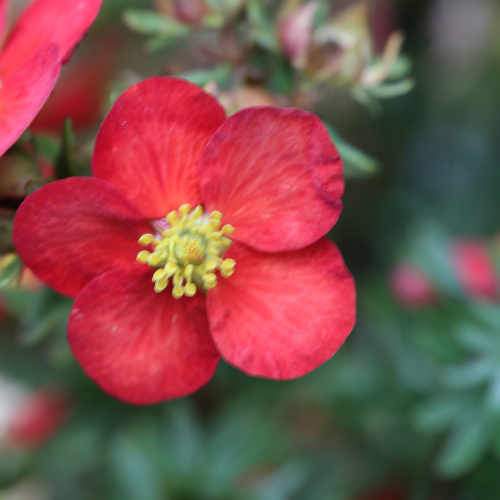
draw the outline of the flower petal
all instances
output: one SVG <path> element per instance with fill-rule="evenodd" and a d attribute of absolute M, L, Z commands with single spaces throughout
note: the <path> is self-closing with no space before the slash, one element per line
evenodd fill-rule
<path fill-rule="evenodd" d="M 14 231 L 13 238 L 15 246 L 25 264 L 43 281 L 61 293 L 73 296 L 92 279 L 112 267 L 127 267 L 136 266 L 136 255 L 140 248 L 136 241 L 140 235 L 151 230 L 150 225 L 137 217 L 137 213 L 125 199 L 108 183 L 99 179 L 74 177 L 48 184 L 27 197 L 17 212 L 14 223 Z"/>
<path fill-rule="evenodd" d="M 101 126 L 96 143 L 93 160 L 93 174 L 111 182 L 149 218 L 159 218 L 184 203 L 200 203 L 197 166 L 201 151 L 214 131 L 225 119 L 224 111 L 215 99 L 196 86 L 184 80 L 166 77 L 154 77 L 132 86 L 119 98 Z"/>
<path fill-rule="evenodd" d="M 105 38 L 103 42 L 111 46 L 104 49 L 97 56 L 94 51 L 87 56 L 74 58 L 63 70 L 54 91 L 30 127 L 31 131 L 60 133 L 67 118 L 71 119 L 73 129 L 77 131 L 83 130 L 100 122 L 102 108 L 114 69 L 113 65 L 112 46 Z"/>
<path fill-rule="evenodd" d="M 304 375 L 328 360 L 339 348 L 352 330 L 355 320 L 355 291 L 354 282 L 336 246 L 325 238 L 313 245 L 299 251 L 277 254 L 258 253 L 240 244 L 234 244 L 228 254 L 237 261 L 235 274 L 228 279 L 222 280 L 207 296 L 207 309 L 212 336 L 222 357 L 248 374 L 276 379 L 290 379 Z"/>
<path fill-rule="evenodd" d="M 69 57 L 73 49 L 86 32 L 97 15 L 103 0 L 34 0 L 22 13 L 7 41 L 4 50 L 4 57 L 13 65 L 22 63 L 31 58 L 33 53 L 39 49 L 52 44 L 56 45 L 59 50 L 60 62 L 65 62 Z"/>
<path fill-rule="evenodd" d="M 404 307 L 418 309 L 437 302 L 438 295 L 432 283 L 423 271 L 409 263 L 403 262 L 395 267 L 390 276 L 389 283 L 394 298 Z"/>
<path fill-rule="evenodd" d="M 500 290 L 500 280 L 497 276 L 494 262 L 488 251 L 487 245 L 480 241 L 468 240 L 459 240 L 453 244 L 451 251 L 453 263 L 458 280 L 465 292 L 472 297 L 481 300 L 495 300 L 499 298 Z"/>
<path fill-rule="evenodd" d="M 154 294 L 150 272 L 141 270 L 131 273 L 111 271 L 93 280 L 77 297 L 70 317 L 68 330 L 70 345 L 74 354 L 88 376 L 110 394 L 125 401 L 137 404 L 150 404 L 190 394 L 208 382 L 214 374 L 219 356 L 209 335 L 203 296 L 175 300 L 169 293 Z"/>
<path fill-rule="evenodd" d="M 322 237 L 337 221 L 342 207 L 341 198 L 344 186 L 342 164 L 337 151 L 329 138 L 328 133 L 317 117 L 304 111 L 269 107 L 258 107 L 244 110 L 230 117 L 217 131 L 207 146 L 200 162 L 201 187 L 202 197 L 209 210 L 217 209 L 224 214 L 224 221 L 235 226 L 234 238 L 256 249 L 264 251 L 282 251 L 303 248 Z"/>
<path fill-rule="evenodd" d="M 59 75 L 60 67 L 58 51 L 54 45 L 38 51 L 32 58 L 19 65 L 7 65 L 5 59 L 0 55 L 0 157 L 16 141 L 36 116 L 51 92 Z"/>
<path fill-rule="evenodd" d="M 64 394 L 48 388 L 44 388 L 28 395 L 21 403 L 17 409 L 8 427 L 7 434 L 8 439 L 11 444 L 16 447 L 33 447 L 40 446 L 54 435 L 64 423 L 68 416 L 69 410 L 69 400 Z"/>

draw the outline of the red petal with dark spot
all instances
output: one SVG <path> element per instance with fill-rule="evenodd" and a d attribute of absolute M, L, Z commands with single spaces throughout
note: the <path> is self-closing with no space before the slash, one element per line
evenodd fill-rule
<path fill-rule="evenodd" d="M 342 163 L 326 129 L 315 115 L 300 110 L 269 107 L 257 107 L 244 110 L 230 117 L 217 131 L 205 149 L 200 165 L 201 189 L 203 200 L 209 210 L 220 210 L 224 216 L 224 221 L 235 226 L 234 238 L 260 251 L 282 251 L 302 248 L 319 239 L 336 223 L 342 208 L 341 198 L 344 187 Z"/>
<path fill-rule="evenodd" d="M 303 250 L 277 254 L 258 253 L 240 244 L 234 244 L 227 254 L 236 260 L 235 274 L 227 279 L 221 279 L 217 287 L 209 291 L 207 297 L 207 309 L 212 335 L 222 357 L 248 374 L 275 379 L 289 379 L 301 376 L 313 370 L 333 356 L 350 333 L 355 322 L 355 291 L 354 282 L 336 246 L 325 238 Z"/>

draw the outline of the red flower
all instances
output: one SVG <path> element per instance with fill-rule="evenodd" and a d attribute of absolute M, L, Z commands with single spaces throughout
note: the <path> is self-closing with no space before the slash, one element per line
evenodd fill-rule
<path fill-rule="evenodd" d="M 63 394 L 49 390 L 40 390 L 28 396 L 20 405 L 12 416 L 11 422 L 7 431 L 9 440 L 14 446 L 39 446 L 52 437 L 65 421 L 68 413 L 68 402 L 66 398 Z"/>
<path fill-rule="evenodd" d="M 11 32 L 0 54 L 0 156 L 14 143 L 33 120 L 54 87 L 62 65 L 69 57 L 73 49 L 90 25 L 99 11 L 101 0 L 34 0 L 25 10 Z M 0 0 L 0 27 L 4 26 L 2 14 L 6 6 L 6 0 Z"/>
<path fill-rule="evenodd" d="M 105 91 L 110 81 L 113 69 L 111 53 L 101 51 L 97 56 L 94 51 L 90 56 L 74 59 L 65 67 L 60 79 L 52 94 L 30 127 L 34 131 L 60 133 L 66 119 L 70 117 L 74 130 L 81 130 L 93 126 L 98 123 L 105 98 Z M 93 50 L 99 50 L 95 46 Z"/>
<path fill-rule="evenodd" d="M 264 107 L 248 108 L 226 119 L 222 107 L 200 88 L 179 79 L 155 77 L 135 85 L 120 97 L 99 130 L 94 153 L 92 178 L 72 178 L 51 183 L 28 196 L 18 211 L 14 225 L 14 242 L 25 263 L 44 281 L 60 292 L 76 297 L 68 325 L 70 347 L 86 373 L 107 391 L 122 400 L 144 404 L 186 395 L 206 384 L 213 375 L 220 356 L 248 374 L 276 379 L 290 379 L 306 374 L 330 358 L 345 340 L 355 322 L 355 292 L 353 280 L 336 246 L 323 237 L 339 218 L 344 185 L 341 161 L 323 125 L 314 115 L 299 110 Z"/>
<path fill-rule="evenodd" d="M 435 302 L 437 298 L 436 292 L 428 277 L 420 269 L 409 264 L 404 263 L 397 266 L 393 271 L 390 277 L 390 284 L 391 290 L 394 296 L 400 303 L 406 307 L 417 309 Z"/>
<path fill-rule="evenodd" d="M 285 53 L 296 67 L 301 68 L 305 66 L 306 62 L 307 54 L 309 50 L 312 37 L 314 19 L 318 6 L 316 3 L 311 1 L 302 5 L 297 6 L 285 15 L 279 24 L 278 34 L 282 48 Z"/>
<path fill-rule="evenodd" d="M 495 300 L 499 298 L 499 283 L 494 263 L 485 245 L 480 242 L 463 240 L 454 244 L 452 248 L 452 257 L 458 280 L 465 292 L 471 296 L 478 299 Z"/>

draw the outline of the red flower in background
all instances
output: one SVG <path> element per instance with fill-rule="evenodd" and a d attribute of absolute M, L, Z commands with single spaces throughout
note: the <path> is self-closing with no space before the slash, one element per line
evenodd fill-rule
<path fill-rule="evenodd" d="M 437 295 L 435 290 L 427 276 L 418 268 L 409 264 L 404 263 L 397 266 L 393 271 L 390 278 L 390 284 L 391 290 L 395 298 L 404 306 L 417 309 L 433 303 L 437 300 Z"/>
<path fill-rule="evenodd" d="M 478 241 L 464 240 L 456 240 L 450 247 L 448 258 L 450 259 L 452 268 L 459 284 L 466 295 L 475 300 L 497 301 L 500 297 L 500 282 L 494 261 L 486 243 Z M 389 284 L 393 295 L 402 305 L 412 308 L 418 308 L 435 303 L 439 295 L 438 290 L 426 274 L 419 268 L 410 264 L 402 263 L 395 267 L 391 274 Z"/>
<path fill-rule="evenodd" d="M 86 373 L 107 391 L 122 400 L 144 404 L 187 395 L 209 381 L 220 357 L 249 374 L 276 379 L 290 379 L 306 374 L 330 358 L 346 339 L 355 322 L 355 292 L 353 280 L 336 246 L 323 237 L 339 218 L 344 185 L 341 160 L 323 125 L 314 115 L 300 110 L 269 107 L 248 108 L 228 118 L 214 98 L 188 82 L 172 78 L 152 78 L 130 88 L 118 100 L 99 130 L 93 158 L 93 177 L 64 179 L 47 185 L 30 195 L 19 209 L 14 224 L 14 243 L 24 261 L 42 280 L 60 292 L 76 297 L 68 326 L 70 347 Z"/>
<path fill-rule="evenodd" d="M 52 437 L 65 421 L 68 415 L 69 408 L 67 398 L 61 393 L 50 390 L 43 389 L 27 396 L 12 415 L 10 424 L 7 430 L 7 436 L 10 443 L 17 447 L 28 447 L 39 446 Z"/>
<path fill-rule="evenodd" d="M 73 59 L 64 69 L 54 91 L 32 124 L 30 129 L 39 132 L 60 132 L 67 118 L 71 119 L 72 125 L 75 130 L 81 130 L 93 126 L 99 121 L 107 87 L 110 81 L 113 70 L 111 54 L 107 51 L 110 47 L 106 47 L 106 52 L 101 52 L 96 56 L 94 51 L 86 57 Z"/>
<path fill-rule="evenodd" d="M 296 67 L 301 68 L 305 65 L 307 56 L 312 39 L 314 23 L 314 18 L 319 5 L 312 1 L 293 8 L 283 16 L 279 25 L 278 34 L 281 46 L 284 52 Z"/>
<path fill-rule="evenodd" d="M 499 282 L 496 272 L 496 268 L 485 244 L 480 242 L 463 240 L 454 244 L 452 248 L 452 257 L 454 266 L 459 282 L 466 293 L 477 299 L 495 300 L 498 299 L 499 288 Z"/>
<path fill-rule="evenodd" d="M 101 5 L 101 0 L 33 0 L 25 10 L 9 35 L 0 53 L 0 156 L 4 153 L 19 137 L 35 117 L 55 86 L 62 64 L 68 59 L 74 47 L 82 37 L 96 16 Z M 5 29 L 5 11 L 8 0 L 0 0 L 0 30 Z"/>

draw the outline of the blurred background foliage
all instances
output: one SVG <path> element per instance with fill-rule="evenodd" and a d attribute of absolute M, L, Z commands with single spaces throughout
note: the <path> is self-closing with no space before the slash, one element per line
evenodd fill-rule
<path fill-rule="evenodd" d="M 209 499 L 316 500 L 498 500 L 500 488 L 500 195 L 498 90 L 500 86 L 500 7 L 495 0 L 318 1 L 282 0 L 106 0 L 99 18 L 65 70 L 52 97 L 27 134 L 0 160 L 0 329 L 0 499 L 201 500 Z M 347 183 L 344 214 L 332 233 L 356 279 L 359 301 L 357 327 L 338 354 L 321 368 L 300 380 L 283 383 L 248 378 L 222 363 L 213 382 L 192 397 L 152 407 L 134 407 L 114 401 L 86 379 L 71 356 L 65 338 L 65 322 L 72 303 L 42 286 L 14 255 L 9 232 L 15 210 L 26 194 L 52 179 L 88 173 L 93 140 L 100 119 L 120 92 L 130 84 L 153 74 L 171 74 L 187 78 L 217 95 L 230 114 L 246 106 L 268 104 L 297 106 L 316 111 L 327 124 L 344 160 Z"/>

